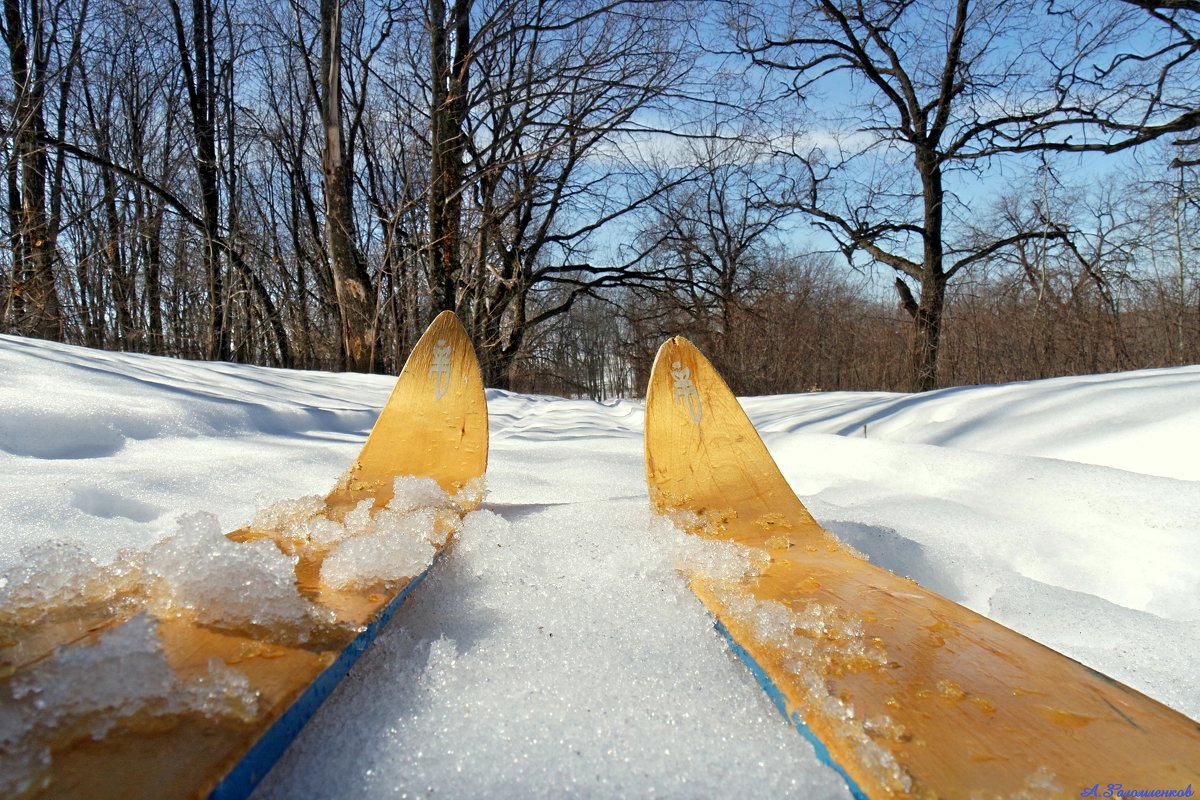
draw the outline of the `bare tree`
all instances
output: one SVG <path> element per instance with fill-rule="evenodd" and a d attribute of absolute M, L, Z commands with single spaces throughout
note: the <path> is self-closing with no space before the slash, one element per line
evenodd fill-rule
<path fill-rule="evenodd" d="M 193 0 L 186 20 L 178 0 L 167 0 L 173 26 L 178 60 L 184 81 L 193 147 L 193 161 L 199 192 L 203 237 L 203 260 L 207 281 L 207 303 L 209 315 L 207 357 L 211 359 L 228 359 L 230 355 L 230 340 L 227 322 L 227 301 L 224 268 L 219 245 L 221 224 L 220 165 L 218 158 L 218 98 L 215 14 L 213 0 Z"/>
<path fill-rule="evenodd" d="M 775 172 L 760 141 L 747 130 L 724 133 L 717 132 L 689 142 L 689 159 L 695 166 L 690 178 L 653 200 L 645 234 L 651 249 L 650 260 L 667 273 L 669 280 L 664 283 L 663 293 L 695 321 L 697 328 L 709 328 L 710 353 L 727 372 L 731 367 L 726 346 L 737 338 L 736 325 L 765 283 L 769 266 L 777 256 L 781 223 L 789 212 L 774 200 L 782 190 L 783 178 Z"/>
<path fill-rule="evenodd" d="M 476 229 L 469 268 L 461 284 L 459 302 L 483 346 L 490 375 L 502 382 L 529 329 L 569 310 L 578 297 L 605 287 L 653 281 L 642 269 L 642 251 L 620 258 L 609 247 L 598 264 L 592 261 L 597 238 L 621 229 L 617 224 L 681 179 L 680 175 L 651 176 L 636 144 L 656 106 L 661 114 L 681 87 L 692 59 L 685 42 L 687 8 L 675 4 L 593 0 L 587 3 L 547 3 L 533 10 L 515 2 L 490 26 L 492 45 L 479 53 L 476 62 L 483 90 L 474 96 L 469 156 L 473 168 Z"/>
<path fill-rule="evenodd" d="M 453 0 L 448 6 L 445 0 L 429 0 L 427 25 L 429 34 L 430 111 L 429 115 L 431 163 L 428 198 L 429 222 L 429 281 L 433 311 L 452 310 L 456 307 L 456 282 L 461 279 L 461 235 L 463 194 L 466 189 L 464 157 L 467 149 L 468 97 L 475 43 L 471 34 L 474 0 Z"/>
<path fill-rule="evenodd" d="M 976 174 L 994 159 L 1022 152 L 1127 147 L 1185 124 L 1176 117 L 1156 125 L 1149 106 L 1120 142 L 1102 135 L 1117 116 L 1137 104 L 1142 87 L 1132 60 L 1113 60 L 1112 53 L 1137 26 L 1128 9 L 1092 6 L 1089 19 L 1066 13 L 1047 13 L 1033 1 L 957 0 L 950 6 L 921 0 L 854 2 L 843 0 L 790 0 L 782 3 L 741 5 L 736 21 L 740 48 L 760 65 L 787 78 L 786 94 L 815 104 L 822 92 L 836 91 L 840 102 L 822 107 L 834 130 L 801 140 L 788 150 L 803 171 L 788 204 L 812 216 L 851 261 L 862 256 L 895 270 L 897 293 L 914 322 L 912 355 L 913 389 L 926 390 L 938 384 L 937 364 L 947 286 L 961 271 L 1001 249 L 1032 239 L 1061 238 L 1064 231 L 1042 219 L 1031 229 L 958 248 L 949 238 L 958 214 L 967 212 L 946 181 Z M 1078 77 L 1102 64 L 1104 84 Z"/>
<path fill-rule="evenodd" d="M 12 318 L 17 332 L 53 339 L 63 339 L 65 322 L 55 274 L 63 177 L 61 157 L 52 163 L 43 142 L 48 134 L 48 110 L 57 131 L 63 127 L 88 6 L 86 0 L 76 7 L 66 3 L 49 4 L 41 0 L 5 0 L 0 32 L 9 51 L 11 86 L 11 112 L 5 128 L 11 142 L 7 167 L 8 211 L 13 268 L 4 315 Z M 57 90 L 58 109 L 47 109 Z"/>
<path fill-rule="evenodd" d="M 1171 134 L 1182 134 L 1174 142 L 1181 148 L 1176 165 L 1200 165 L 1200 160 L 1183 152 L 1200 141 L 1200 89 L 1196 88 L 1200 67 L 1200 4 L 1193 0 L 1122 0 L 1128 6 L 1146 13 L 1138 19 L 1141 35 L 1122 37 L 1107 59 L 1083 60 L 1072 58 L 1054 60 L 1061 70 L 1055 85 L 1075 98 L 1057 114 L 1038 121 L 1023 131 L 1018 144 L 1023 149 L 1049 147 L 1058 151 L 1115 153 L 1151 142 Z M 1100 0 L 1060 0 L 1050 5 L 1051 13 L 1060 14 L 1082 29 L 1088 27 L 1091 17 L 1112 13 Z"/>

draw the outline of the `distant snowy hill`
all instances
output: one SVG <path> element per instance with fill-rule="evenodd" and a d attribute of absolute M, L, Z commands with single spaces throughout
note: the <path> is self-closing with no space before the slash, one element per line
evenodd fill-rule
<path fill-rule="evenodd" d="M 642 474 L 642 404 L 625 400 L 610 405 L 489 391 L 492 451 L 485 511 L 314 720 L 259 791 L 262 796 L 520 796 L 602 795 L 842 797 L 845 786 L 778 715 L 721 640 L 672 566 L 680 535 L 649 513 Z M 1200 366 L 994 386 L 959 387 L 921 395 L 838 393 L 748 398 L 744 404 L 792 485 L 821 523 L 879 563 L 1196 717 L 1200 714 Z M 326 491 L 355 455 L 394 382 L 388 377 L 299 372 L 101 352 L 0 335 L 0 571 L 48 554 L 47 542 L 70 540 L 103 563 L 124 547 L 144 549 L 172 532 L 179 514 L 208 510 L 232 530 L 270 501 Z"/>

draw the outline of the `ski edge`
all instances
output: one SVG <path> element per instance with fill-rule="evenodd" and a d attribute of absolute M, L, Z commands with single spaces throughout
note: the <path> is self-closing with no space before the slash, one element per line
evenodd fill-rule
<path fill-rule="evenodd" d="M 785 696 L 773 679 L 746 648 L 741 645 L 719 618 L 714 617 L 714 628 L 725 640 L 729 648 L 750 672 L 779 712 L 812 747 L 819 761 L 834 770 L 843 780 L 851 795 L 856 800 L 870 800 L 868 795 L 851 776 L 845 767 L 833 757 L 829 749 L 811 729 L 807 726 L 799 712 L 789 710 Z"/>
<path fill-rule="evenodd" d="M 429 566 L 410 581 L 343 650 L 336 660 L 313 680 L 206 796 L 211 800 L 245 800 L 277 763 L 325 701 L 334 691 L 390 620 L 444 557 L 446 552 L 444 547 Z"/>

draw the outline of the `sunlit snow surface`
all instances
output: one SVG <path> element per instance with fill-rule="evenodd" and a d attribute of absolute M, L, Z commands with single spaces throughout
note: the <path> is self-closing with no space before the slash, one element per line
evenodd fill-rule
<path fill-rule="evenodd" d="M 601 404 L 489 392 L 492 444 L 485 511 L 469 517 L 452 551 L 313 720 L 259 791 L 264 796 L 677 796 L 845 797 L 845 788 L 780 717 L 717 633 L 674 569 L 679 562 L 708 557 L 648 511 L 643 478 L 640 403 Z M 820 522 L 875 561 L 1200 718 L 1200 367 L 908 394 L 846 393 L 751 398 L 745 404 L 787 477 Z M 150 549 L 184 514 L 213 513 L 231 530 L 274 501 L 325 492 L 352 460 L 394 382 L 390 378 L 291 372 L 106 353 L 0 336 L 0 571 L 15 567 L 24 546 L 69 539 L 102 564 L 124 547 Z"/>

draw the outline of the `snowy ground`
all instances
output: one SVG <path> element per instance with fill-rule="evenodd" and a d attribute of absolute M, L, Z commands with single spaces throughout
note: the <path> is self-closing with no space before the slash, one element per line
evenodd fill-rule
<path fill-rule="evenodd" d="M 259 791 L 262 796 L 658 796 L 844 797 L 845 788 L 776 712 L 722 641 L 671 565 L 678 534 L 649 514 L 642 472 L 642 407 L 635 401 L 610 405 L 489 392 L 491 431 L 490 496 L 433 575 L 315 718 Z M 874 560 L 1200 719 L 1200 387 L 1200 366 L 907 395 L 847 393 L 750 398 L 744 403 L 790 482 L 819 521 Z M 0 572 L 16 565 L 40 542 L 69 538 L 104 562 L 122 547 L 146 548 L 172 531 L 179 514 L 208 510 L 231 530 L 271 501 L 326 491 L 350 462 L 392 386 L 391 378 L 294 372 L 107 353 L 0 336 Z"/>

